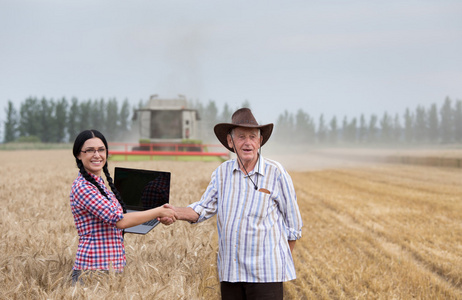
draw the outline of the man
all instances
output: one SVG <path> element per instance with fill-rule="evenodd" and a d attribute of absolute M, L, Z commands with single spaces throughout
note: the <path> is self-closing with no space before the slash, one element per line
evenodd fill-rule
<path fill-rule="evenodd" d="M 263 158 L 259 150 L 268 141 L 273 129 L 273 124 L 259 125 L 249 108 L 241 108 L 232 115 L 232 123 L 219 123 L 213 129 L 219 141 L 228 149 L 236 154 L 237 159 L 228 160 L 219 166 L 212 175 L 211 180 L 201 200 L 186 207 L 175 207 L 167 205 L 176 211 L 177 219 L 196 223 L 208 219 L 216 214 L 219 239 L 218 268 L 222 299 L 283 299 L 283 282 L 295 279 L 296 277 L 292 253 L 295 243 L 301 236 L 302 219 L 300 214 L 292 181 L 285 169 L 277 162 Z M 173 221 L 167 218 L 162 218 L 161 222 L 168 225 Z"/>

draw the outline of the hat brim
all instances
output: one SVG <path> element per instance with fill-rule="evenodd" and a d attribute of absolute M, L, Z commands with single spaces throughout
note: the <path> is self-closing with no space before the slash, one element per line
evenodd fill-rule
<path fill-rule="evenodd" d="M 273 129 L 273 122 L 265 125 L 252 125 L 248 124 L 244 125 L 240 124 L 239 125 L 230 123 L 220 123 L 214 126 L 214 131 L 216 136 L 223 146 L 229 150 L 229 151 L 234 152 L 233 148 L 228 146 L 227 136 L 233 128 L 239 127 L 248 128 L 260 129 L 263 139 L 260 146 L 261 147 L 268 141 L 272 133 Z"/>

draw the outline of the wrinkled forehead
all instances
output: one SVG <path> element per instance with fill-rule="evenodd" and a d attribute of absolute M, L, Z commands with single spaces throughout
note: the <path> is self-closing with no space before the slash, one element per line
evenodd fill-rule
<path fill-rule="evenodd" d="M 261 130 L 257 128 L 239 127 L 235 127 L 233 130 L 236 135 L 239 134 L 246 134 L 244 135 L 253 134 L 258 135 L 260 131 Z"/>

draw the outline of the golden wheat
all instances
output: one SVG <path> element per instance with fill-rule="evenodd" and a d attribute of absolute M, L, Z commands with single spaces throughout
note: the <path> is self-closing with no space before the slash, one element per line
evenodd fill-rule
<path fill-rule="evenodd" d="M 355 168 L 332 169 L 304 172 L 291 172 L 304 222 L 303 237 L 296 245 L 294 255 L 298 278 L 285 284 L 285 298 L 291 299 L 462 299 L 462 169 L 391 165 L 373 165 Z M 68 197 L 71 185 L 78 172 L 70 150 L 0 152 L 0 290 L 0 299 L 218 299 L 220 294 L 216 268 L 217 239 L 215 219 L 196 225 L 180 222 L 167 226 L 160 225 L 146 236 L 126 235 L 127 266 L 123 274 L 112 274 L 104 276 L 87 276 L 85 286 L 70 286 L 69 279 L 78 240 L 70 210 Z M 210 162 L 177 162 L 173 161 L 119 162 L 109 161 L 111 169 L 118 166 L 172 171 L 171 203 L 175 205 L 184 206 L 199 199 L 218 163 Z"/>
<path fill-rule="evenodd" d="M 304 236 L 297 245 L 295 255 L 298 279 L 286 285 L 306 285 L 307 289 L 294 289 L 293 298 L 346 299 L 459 299 L 462 295 L 462 223 L 460 218 L 462 211 L 462 170 L 411 166 L 382 165 L 373 167 L 338 170 L 329 170 L 293 174 L 305 225 Z"/>

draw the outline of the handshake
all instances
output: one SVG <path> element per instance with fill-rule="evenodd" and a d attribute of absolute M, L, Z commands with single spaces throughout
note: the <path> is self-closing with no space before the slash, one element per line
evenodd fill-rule
<path fill-rule="evenodd" d="M 159 209 L 161 210 L 160 215 L 157 219 L 160 222 L 165 225 L 169 225 L 173 224 L 177 220 L 182 220 L 192 222 L 196 222 L 199 218 L 199 214 L 195 212 L 192 208 L 188 207 L 175 207 L 169 204 L 165 204 Z"/>

